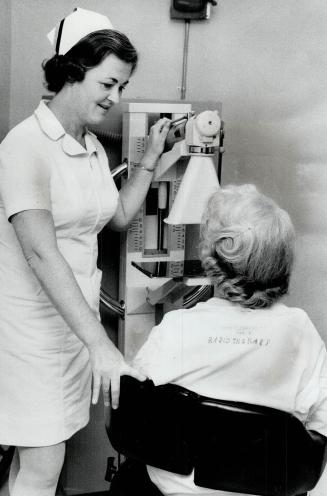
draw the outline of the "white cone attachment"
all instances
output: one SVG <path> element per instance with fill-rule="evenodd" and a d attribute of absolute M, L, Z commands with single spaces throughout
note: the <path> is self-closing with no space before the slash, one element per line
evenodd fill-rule
<path fill-rule="evenodd" d="M 197 224 L 201 223 L 202 216 L 208 201 L 212 194 L 220 188 L 213 160 L 211 156 L 191 156 L 180 186 L 168 217 L 164 221 L 169 224 Z"/>

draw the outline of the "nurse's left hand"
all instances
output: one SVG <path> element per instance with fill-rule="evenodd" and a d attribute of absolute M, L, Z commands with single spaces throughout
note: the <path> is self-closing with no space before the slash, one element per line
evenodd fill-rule
<path fill-rule="evenodd" d="M 127 364 L 119 350 L 116 348 L 103 331 L 96 341 L 88 346 L 93 377 L 92 400 L 92 404 L 96 404 L 99 397 L 101 386 L 102 386 L 105 405 L 109 406 L 109 394 L 111 394 L 111 400 L 112 408 L 118 408 L 119 403 L 120 383 L 120 377 L 123 375 L 129 375 L 141 381 L 146 379 L 144 374 Z"/>
<path fill-rule="evenodd" d="M 162 153 L 164 148 L 166 138 L 171 125 L 171 120 L 167 118 L 162 118 L 157 121 L 150 129 L 149 137 L 147 147 L 144 155 L 142 160 L 146 160 L 148 159 L 153 162 L 156 162 Z"/>

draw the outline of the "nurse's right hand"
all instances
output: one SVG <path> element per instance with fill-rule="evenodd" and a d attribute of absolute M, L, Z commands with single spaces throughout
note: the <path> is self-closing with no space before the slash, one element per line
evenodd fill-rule
<path fill-rule="evenodd" d="M 145 375 L 140 372 L 126 363 L 123 356 L 106 335 L 104 329 L 94 342 L 88 346 L 93 377 L 92 400 L 92 404 L 96 404 L 99 397 L 101 386 L 102 386 L 105 405 L 109 406 L 109 394 L 111 397 L 112 408 L 118 408 L 119 403 L 120 383 L 120 377 L 123 375 L 129 375 L 141 381 L 146 379 Z"/>

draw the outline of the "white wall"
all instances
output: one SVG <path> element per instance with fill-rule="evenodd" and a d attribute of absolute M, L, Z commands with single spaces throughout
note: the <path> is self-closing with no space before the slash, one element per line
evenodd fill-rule
<path fill-rule="evenodd" d="M 327 338 L 325 327 L 327 312 L 324 303 L 326 291 L 323 275 L 326 271 L 327 221 L 324 188 L 327 178 L 325 163 L 327 152 L 326 127 L 327 93 L 325 89 L 327 74 L 326 28 L 327 6 L 325 0 L 313 0 L 309 3 L 304 0 L 220 0 L 218 7 L 212 9 L 212 20 L 191 23 L 187 89 L 187 99 L 222 100 L 227 132 L 223 182 L 255 182 L 265 192 L 273 196 L 290 211 L 300 235 L 300 246 L 291 302 L 303 305 L 309 312 L 322 333 Z M 176 99 L 180 98 L 181 69 L 184 29 L 183 22 L 169 20 L 169 0 L 92 0 L 79 0 L 78 5 L 85 8 L 91 8 L 109 16 L 115 27 L 127 33 L 140 52 L 140 65 L 124 96 L 160 99 Z M 42 83 L 41 61 L 52 53 L 45 36 L 55 23 L 76 6 L 76 1 L 12 0 L 12 27 L 10 119 L 11 126 L 32 112 L 44 90 Z"/>
<path fill-rule="evenodd" d="M 0 65 L 1 69 L 0 86 L 0 142 L 8 131 L 9 127 L 10 81 L 10 37 L 11 33 L 10 0 L 2 0 L 1 6 L 0 25 Z"/>
<path fill-rule="evenodd" d="M 212 9 L 212 20 L 191 23 L 187 88 L 187 98 L 191 100 L 218 100 L 223 102 L 223 116 L 226 123 L 226 152 L 223 165 L 223 182 L 254 182 L 264 192 L 272 196 L 290 212 L 298 232 L 297 260 L 289 303 L 306 308 L 323 337 L 327 340 L 326 280 L 327 276 L 327 142 L 326 138 L 327 126 L 327 1 L 320 0 L 220 0 L 218 7 Z M 41 61 L 52 54 L 45 36 L 57 21 L 78 6 L 98 11 L 109 16 L 115 27 L 129 35 L 140 52 L 139 67 L 125 94 L 127 98 L 179 99 L 184 30 L 183 22 L 169 20 L 169 0 L 73 0 L 11 0 L 12 15 L 11 46 L 10 125 L 12 126 L 31 113 L 45 91 L 42 86 Z M 4 58 L 0 48 L 0 61 Z"/>

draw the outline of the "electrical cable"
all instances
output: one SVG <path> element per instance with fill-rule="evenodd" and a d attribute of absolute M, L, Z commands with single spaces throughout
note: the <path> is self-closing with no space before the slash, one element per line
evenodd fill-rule
<path fill-rule="evenodd" d="M 94 129 L 91 128 L 90 131 L 97 136 L 98 140 L 102 142 L 115 145 L 117 146 L 121 145 L 122 141 L 122 134 L 120 133 L 113 132 Z"/>
<path fill-rule="evenodd" d="M 110 295 L 102 286 L 100 289 L 100 302 L 104 305 L 106 309 L 113 313 L 114 315 L 118 316 L 123 319 L 124 319 L 125 313 L 125 306 L 124 302 L 119 302 L 110 296 Z"/>
<path fill-rule="evenodd" d="M 183 303 L 183 308 L 191 308 L 203 298 L 207 298 L 211 296 L 212 290 L 212 286 L 210 285 L 204 285 L 200 286 L 197 286 L 193 288 L 192 289 L 184 298 Z"/>

